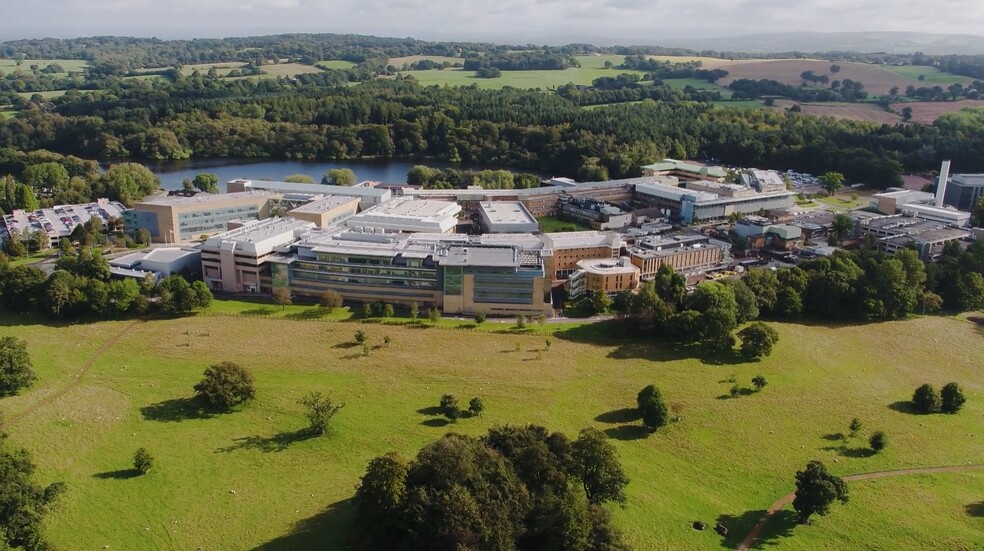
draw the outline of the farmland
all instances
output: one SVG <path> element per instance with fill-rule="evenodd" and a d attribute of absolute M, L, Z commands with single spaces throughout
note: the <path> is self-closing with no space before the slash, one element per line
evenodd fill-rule
<path fill-rule="evenodd" d="M 6 73 L 10 73 L 18 69 L 29 71 L 32 65 L 37 65 L 41 69 L 53 64 L 58 64 L 64 69 L 64 73 L 53 73 L 56 75 L 64 75 L 70 73 L 78 73 L 84 71 L 89 64 L 85 61 L 81 60 L 63 59 L 25 59 L 19 67 L 15 59 L 0 59 L 0 70 Z"/>
<path fill-rule="evenodd" d="M 47 523 L 47 533 L 57 549 L 340 548 L 352 515 L 348 500 L 368 460 L 390 449 L 411 457 L 420 446 L 450 430 L 476 435 L 496 424 L 533 422 L 573 435 L 585 425 L 604 429 L 613 439 L 629 477 L 627 508 L 612 508 L 616 523 L 636 549 L 709 549 L 723 544 L 714 531 L 692 531 L 690 521 L 724 522 L 739 541 L 770 503 L 791 489 L 793 473 L 812 458 L 822 459 L 835 474 L 981 461 L 984 454 L 979 422 L 984 411 L 981 331 L 962 318 L 935 317 L 851 327 L 775 324 L 781 339 L 774 354 L 756 365 L 701 359 L 654 344 L 624 340 L 585 342 L 578 335 L 605 332 L 604 326 L 537 325 L 531 333 L 495 334 L 450 327 L 468 322 L 441 321 L 443 329 L 345 321 L 346 311 L 323 317 L 316 308 L 217 301 L 212 314 L 182 319 L 49 326 L 27 318 L 3 317 L 4 333 L 26 339 L 40 380 L 28 393 L 0 401 L 0 411 L 8 419 L 34 405 L 40 406 L 5 431 L 34 454 L 41 482 L 64 480 L 69 488 Z M 981 545 L 982 518 L 972 512 L 984 489 L 984 475 L 963 473 L 849 483 L 852 500 L 809 526 L 792 526 L 788 514 L 775 518 L 765 540 L 781 549 L 880 547 L 969 548 Z M 258 399 L 236 412 L 212 417 L 201 414 L 186 401 L 206 365 L 222 360 L 238 361 L 255 373 Z M 968 392 L 968 403 L 959 415 L 914 416 L 899 406 L 919 383 L 959 381 Z M 647 437 L 628 413 L 639 387 L 655 381 L 671 401 L 684 404 L 683 420 Z M 310 390 L 330 391 L 346 404 L 326 438 L 310 438 L 297 399 Z M 482 397 L 487 407 L 481 417 L 448 426 L 417 411 L 434 405 L 442 393 Z M 835 438 L 855 415 L 863 419 L 866 430 L 885 430 L 892 443 L 883 453 L 865 458 L 860 438 L 841 445 Z M 133 449 L 146 446 L 157 459 L 151 474 L 133 478 L 127 474 Z M 745 385 L 757 373 L 769 379 L 766 390 L 736 399 L 726 398 L 732 376 Z M 367 358 L 352 345 L 352 333 L 364 329 L 374 349 Z M 90 358 L 93 364 L 76 386 L 66 387 Z M 508 332 L 507 325 L 488 322 L 482 328 Z M 545 351 L 543 332 L 553 332 L 553 346 Z M 40 402 L 63 387 L 68 391 L 49 402 Z M 434 354 L 453 343 L 453 355 Z"/>
<path fill-rule="evenodd" d="M 960 100 L 949 102 L 913 102 L 897 103 L 891 104 L 892 109 L 898 112 L 907 107 L 912 109 L 912 121 L 927 124 L 931 124 L 943 114 L 957 112 L 970 108 L 979 108 L 984 107 L 984 100 Z"/>
<path fill-rule="evenodd" d="M 604 61 L 610 61 L 615 65 L 622 63 L 624 56 L 609 55 L 607 56 L 577 56 L 582 67 L 563 70 L 503 71 L 500 78 L 487 79 L 475 77 L 475 72 L 462 69 L 453 69 L 418 71 L 412 71 L 401 73 L 411 75 L 424 85 L 468 86 L 474 84 L 481 88 L 490 89 L 500 89 L 507 86 L 531 89 L 550 89 L 570 83 L 585 85 L 590 85 L 594 79 L 604 76 L 615 76 L 625 73 L 644 74 L 639 71 L 626 70 L 614 68 L 604 69 Z"/>
<path fill-rule="evenodd" d="M 881 124 L 897 124 L 903 121 L 898 114 L 886 111 L 877 105 L 869 103 L 848 103 L 840 102 L 818 103 L 801 103 L 788 100 L 775 100 L 775 109 L 786 109 L 795 104 L 799 104 L 803 113 L 816 116 L 827 116 L 842 119 L 874 122 Z"/>

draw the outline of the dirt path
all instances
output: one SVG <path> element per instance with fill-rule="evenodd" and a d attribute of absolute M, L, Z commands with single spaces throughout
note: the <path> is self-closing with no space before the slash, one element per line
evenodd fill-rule
<path fill-rule="evenodd" d="M 972 465 L 962 465 L 914 468 L 866 473 L 844 476 L 842 480 L 849 481 L 864 480 L 920 474 L 926 474 L 956 472 L 976 470 L 984 470 L 984 464 L 976 464 Z M 754 546 L 757 542 L 769 520 L 779 511 L 792 503 L 796 492 L 791 492 L 781 498 L 771 505 L 766 513 L 759 521 L 744 540 L 737 548 L 738 551 L 746 551 Z"/>
<path fill-rule="evenodd" d="M 127 324 L 123 327 L 108 340 L 95 350 L 81 367 L 77 373 L 68 384 L 30 406 L 26 409 L 8 418 L 5 422 L 0 425 L 0 429 L 7 429 L 40 408 L 56 400 L 78 385 L 78 384 L 89 369 L 98 358 L 137 325 L 143 322 L 143 320 L 136 320 Z"/>

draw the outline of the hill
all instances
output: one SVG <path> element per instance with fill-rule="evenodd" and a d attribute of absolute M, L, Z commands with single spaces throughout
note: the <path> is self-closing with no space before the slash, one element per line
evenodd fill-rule
<path fill-rule="evenodd" d="M 899 54 L 918 52 L 935 55 L 953 54 L 974 55 L 984 54 L 984 36 L 905 32 L 847 32 L 833 33 L 790 32 L 714 38 L 658 39 L 659 45 L 705 50 L 759 53 L 852 51 L 857 52 L 881 52 Z"/>

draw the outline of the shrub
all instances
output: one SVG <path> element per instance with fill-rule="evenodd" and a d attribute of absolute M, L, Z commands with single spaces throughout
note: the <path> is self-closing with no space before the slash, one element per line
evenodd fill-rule
<path fill-rule="evenodd" d="M 372 317 L 373 311 L 372 305 L 368 303 L 364 303 L 362 307 L 362 317 L 364 318 L 368 318 Z"/>
<path fill-rule="evenodd" d="M 741 393 L 741 389 L 740 385 L 736 384 L 729 389 L 729 393 L 732 398 L 737 398 L 739 397 Z"/>
<path fill-rule="evenodd" d="M 134 468 L 141 474 L 147 474 L 151 469 L 153 465 L 153 458 L 145 448 L 141 447 L 136 450 L 133 459 Z"/>
<path fill-rule="evenodd" d="M 430 322 L 436 324 L 440 320 L 441 316 L 441 312 L 439 309 L 431 307 L 428 311 L 428 318 Z"/>
<path fill-rule="evenodd" d="M 518 315 L 516 319 L 516 328 L 520 329 L 524 329 L 526 326 L 526 317 L 522 315 Z"/>
<path fill-rule="evenodd" d="M 206 369 L 203 378 L 194 388 L 198 397 L 213 409 L 228 410 L 255 397 L 255 389 L 252 375 L 244 367 L 232 362 L 223 362 L 213 365 Z"/>
<path fill-rule="evenodd" d="M 948 413 L 956 413 L 961 409 L 966 400 L 962 390 L 958 383 L 952 382 L 944 386 L 941 391 L 941 411 Z"/>
<path fill-rule="evenodd" d="M 330 391 L 326 396 L 319 392 L 312 392 L 298 402 L 307 409 L 305 414 L 309 421 L 311 431 L 316 434 L 321 435 L 326 433 L 331 420 L 345 404 L 343 403 L 337 403 L 332 399 Z"/>
<path fill-rule="evenodd" d="M 461 415 L 461 411 L 456 397 L 450 394 L 446 394 L 441 397 L 439 405 L 440 412 L 450 421 L 455 422 Z"/>
<path fill-rule="evenodd" d="M 357 330 L 354 335 L 354 339 L 357 344 L 364 344 L 367 338 L 366 333 L 362 330 Z"/>
<path fill-rule="evenodd" d="M 768 383 L 764 376 L 759 375 L 752 378 L 752 383 L 756 389 L 756 390 L 761 391 Z"/>
<path fill-rule="evenodd" d="M 856 437 L 862 428 L 863 426 L 861 420 L 855 417 L 851 422 L 849 426 L 850 434 L 851 437 Z"/>
<path fill-rule="evenodd" d="M 394 316 L 394 308 L 392 304 L 386 303 L 383 307 L 383 318 L 390 318 Z"/>
<path fill-rule="evenodd" d="M 478 397 L 473 397 L 469 403 L 468 410 L 471 415 L 476 416 L 480 415 L 484 409 L 484 405 L 482 400 Z"/>
<path fill-rule="evenodd" d="M 934 387 L 928 384 L 924 384 L 915 390 L 912 401 L 917 411 L 924 413 L 932 413 L 940 411 L 941 407 L 941 400 Z"/>
<path fill-rule="evenodd" d="M 477 324 L 481 324 L 485 322 L 487 318 L 487 314 L 484 311 L 480 311 L 475 314 L 475 321 Z"/>
<path fill-rule="evenodd" d="M 877 453 L 884 449 L 887 445 L 887 438 L 884 432 L 880 431 L 876 431 L 870 436 L 869 440 L 869 444 L 872 450 Z"/>
<path fill-rule="evenodd" d="M 341 295 L 335 291 L 331 290 L 327 290 L 319 297 L 319 305 L 324 308 L 331 310 L 342 306 L 343 301 Z"/>

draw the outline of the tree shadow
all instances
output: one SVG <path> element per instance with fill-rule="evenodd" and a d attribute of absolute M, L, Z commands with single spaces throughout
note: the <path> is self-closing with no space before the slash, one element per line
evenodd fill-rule
<path fill-rule="evenodd" d="M 922 413 L 917 410 L 914 405 L 911 401 L 906 400 L 904 401 L 898 401 L 891 403 L 888 407 L 894 411 L 907 414 L 914 415 L 922 415 Z"/>
<path fill-rule="evenodd" d="M 347 549 L 347 534 L 355 516 L 355 510 L 350 498 L 330 505 L 326 510 L 314 516 L 297 522 L 287 534 L 253 548 L 253 551 L 292 551 L 300 549 Z"/>
<path fill-rule="evenodd" d="M 968 515 L 974 517 L 984 517 L 984 501 L 979 501 L 981 502 L 967 504 L 965 507 L 965 510 Z"/>
<path fill-rule="evenodd" d="M 285 431 L 269 436 L 250 436 L 233 439 L 234 443 L 229 446 L 217 449 L 215 453 L 229 453 L 239 450 L 258 450 L 265 453 L 286 451 L 293 444 L 316 437 L 319 435 L 306 426 L 305 428 L 292 431 Z"/>
<path fill-rule="evenodd" d="M 241 314 L 249 316 L 263 316 L 270 315 L 276 313 L 277 309 L 270 307 L 259 307 L 251 309 L 242 311 Z"/>
<path fill-rule="evenodd" d="M 721 547 L 729 549 L 734 549 L 741 545 L 746 537 L 766 514 L 766 510 L 751 510 L 739 515 L 722 514 L 715 521 L 728 529 L 728 535 L 723 537 Z M 776 545 L 779 539 L 791 536 L 793 531 L 799 519 L 794 511 L 786 510 L 780 510 L 771 517 L 756 542 L 751 548 L 762 548 L 768 545 Z"/>
<path fill-rule="evenodd" d="M 421 422 L 422 425 L 435 428 L 444 427 L 452 423 L 446 419 L 442 418 L 433 418 L 431 419 L 427 419 Z"/>
<path fill-rule="evenodd" d="M 358 343 L 354 342 L 343 342 L 332 346 L 332 348 L 337 349 L 350 349 L 355 347 L 358 346 Z"/>
<path fill-rule="evenodd" d="M 300 312 L 288 314 L 282 317 L 286 319 L 302 321 L 309 320 L 315 320 L 322 319 L 332 312 L 329 310 L 317 308 L 313 308 Z"/>
<path fill-rule="evenodd" d="M 125 480 L 137 477 L 141 475 L 140 471 L 134 468 L 122 469 L 120 470 L 103 472 L 92 475 L 91 477 L 106 480 L 112 479 L 119 480 Z"/>
<path fill-rule="evenodd" d="M 843 433 L 837 432 L 839 433 L 829 433 L 822 436 L 821 438 L 828 441 L 832 441 L 836 442 L 841 441 L 845 441 L 846 439 Z"/>
<path fill-rule="evenodd" d="M 425 407 L 417 410 L 416 412 L 423 415 L 428 415 L 432 416 L 435 415 L 439 415 L 442 413 L 442 409 L 438 406 L 428 406 L 430 407 Z"/>
<path fill-rule="evenodd" d="M 190 398 L 180 398 L 162 401 L 139 408 L 145 420 L 165 422 L 177 422 L 198 419 L 207 419 L 213 417 L 214 413 L 206 409 L 196 397 Z"/>
<path fill-rule="evenodd" d="M 877 453 L 870 448 L 865 447 L 853 448 L 842 447 L 838 452 L 841 456 L 855 458 L 867 458 L 875 455 Z"/>
<path fill-rule="evenodd" d="M 611 359 L 644 359 L 656 362 L 667 362 L 691 359 L 696 359 L 705 365 L 738 365 L 748 363 L 747 359 L 736 351 L 726 351 L 720 352 L 708 349 L 695 344 L 676 344 L 669 342 L 648 340 L 641 337 L 631 342 L 624 342 L 606 356 Z"/>
<path fill-rule="evenodd" d="M 641 415 L 638 408 L 622 408 L 603 413 L 595 417 L 595 421 L 611 424 L 630 423 L 641 419 Z"/>
<path fill-rule="evenodd" d="M 622 441 L 632 441 L 646 438 L 652 434 L 649 429 L 641 425 L 619 425 L 621 426 L 605 429 L 603 432 L 610 438 Z"/>

